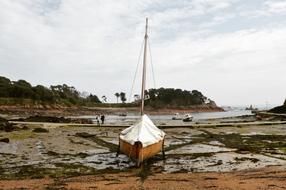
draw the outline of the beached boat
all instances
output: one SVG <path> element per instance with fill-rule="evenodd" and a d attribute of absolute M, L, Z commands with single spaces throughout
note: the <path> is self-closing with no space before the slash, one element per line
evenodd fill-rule
<path fill-rule="evenodd" d="M 126 154 L 131 159 L 136 161 L 137 167 L 145 160 L 153 156 L 162 151 L 163 156 L 164 158 L 164 143 L 165 133 L 154 125 L 150 118 L 144 113 L 145 88 L 146 76 L 146 61 L 147 47 L 148 33 L 147 35 L 148 27 L 148 18 L 146 18 L 146 24 L 144 40 L 144 45 L 143 68 L 142 80 L 141 95 L 141 117 L 138 122 L 122 131 L 119 136 L 119 141 L 118 154 L 121 153 Z"/>

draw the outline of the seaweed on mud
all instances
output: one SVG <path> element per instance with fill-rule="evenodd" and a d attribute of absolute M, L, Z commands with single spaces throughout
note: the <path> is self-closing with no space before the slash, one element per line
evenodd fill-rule
<path fill-rule="evenodd" d="M 33 133 L 29 130 L 27 131 L 23 131 L 19 133 L 18 132 L 14 133 L 10 133 L 6 136 L 9 137 L 11 139 L 17 140 L 21 140 L 31 138 L 33 138 L 37 135 Z"/>
<path fill-rule="evenodd" d="M 10 139 L 9 141 L 9 138 L 2 138 L 1 137 L 0 142 L 9 143 Z"/>
<path fill-rule="evenodd" d="M 54 175 L 52 175 L 52 177 L 56 177 L 67 176 L 65 177 L 76 176 L 83 175 L 94 174 L 96 170 L 94 168 L 82 165 L 83 164 L 79 164 L 61 163 L 56 163 L 55 166 L 62 172 L 57 173 Z"/>
<path fill-rule="evenodd" d="M 238 162 L 248 161 L 248 160 L 254 163 L 256 163 L 260 160 L 256 158 L 242 157 L 238 158 L 240 157 L 235 157 L 234 160 Z"/>
<path fill-rule="evenodd" d="M 76 133 L 75 136 L 83 138 L 88 139 L 96 143 L 101 146 L 108 148 L 110 152 L 117 152 L 118 146 L 118 145 L 105 141 L 99 138 L 95 135 L 93 135 L 88 133 L 82 132 L 84 133 Z"/>
<path fill-rule="evenodd" d="M 33 122 L 43 122 L 60 123 L 70 123 L 71 121 L 71 119 L 62 117 L 47 116 L 43 116 L 37 115 L 35 116 L 31 116 L 27 118 L 22 118 L 18 119 L 18 121 Z"/>
<path fill-rule="evenodd" d="M 45 177 L 46 174 L 44 169 L 40 169 L 35 167 L 31 165 L 22 165 L 24 166 L 9 168 L 2 168 L 1 174 L 0 175 L 0 179 L 27 179 L 25 178 L 32 179 L 36 179 Z"/>
<path fill-rule="evenodd" d="M 215 139 L 216 140 L 226 145 L 226 147 L 233 148 L 237 149 L 238 152 L 242 152 L 245 151 L 255 153 L 259 153 L 262 151 L 269 149 L 273 149 L 277 148 L 286 147 L 286 135 L 248 135 L 248 136 L 235 133 L 227 134 L 222 133 L 216 134 L 210 132 L 205 130 L 200 130 L 204 132 L 205 133 L 198 135 L 203 138 L 207 141 L 211 141 Z"/>
<path fill-rule="evenodd" d="M 7 120 L 7 122 L 0 122 L 0 130 L 2 130 L 6 132 L 11 132 L 16 129 L 15 124 L 14 126 L 11 122 L 10 124 Z"/>
<path fill-rule="evenodd" d="M 0 118 L 0 123 L 7 122 L 7 120 L 5 118 L 1 117 Z"/>
<path fill-rule="evenodd" d="M 85 158 L 89 155 L 87 153 L 79 152 L 81 153 L 73 154 L 66 154 L 68 153 L 62 154 L 52 151 L 47 151 L 45 154 L 49 155 L 47 156 L 60 157 L 68 157 L 66 156 L 71 157 L 76 157 Z M 71 158 L 67 158 L 65 159 L 69 159 Z"/>
<path fill-rule="evenodd" d="M 46 154 L 49 156 L 59 156 L 59 153 L 57 153 L 53 151 L 48 151 Z"/>
<path fill-rule="evenodd" d="M 199 143 L 204 141 L 204 139 L 202 138 L 193 138 L 192 141 L 187 142 L 179 144 L 173 144 L 172 146 L 172 144 L 165 148 L 165 152 L 166 152 L 176 149 L 192 144 L 194 144 Z"/>
<path fill-rule="evenodd" d="M 56 186 L 52 185 L 54 186 L 48 186 L 44 189 L 47 190 L 67 190 L 65 187 L 61 186 Z"/>
<path fill-rule="evenodd" d="M 176 159 L 182 158 L 187 156 L 189 160 L 190 159 L 196 159 L 200 157 L 210 157 L 215 155 L 217 153 L 210 152 L 207 152 L 203 153 L 199 153 L 183 154 L 170 154 L 166 155 L 167 158 L 171 158 Z"/>
<path fill-rule="evenodd" d="M 181 169 L 171 172 L 172 173 L 187 173 L 193 170 L 191 169 L 193 168 L 188 169 L 182 168 Z"/>
<path fill-rule="evenodd" d="M 154 175 L 152 174 L 156 172 L 156 170 L 162 171 L 164 169 L 160 167 L 154 167 L 153 164 L 154 163 L 158 161 L 158 160 L 162 160 L 162 157 L 158 156 L 160 155 L 155 155 L 155 156 L 148 159 L 144 161 L 141 165 L 137 174 L 136 175 L 136 176 L 141 178 L 140 179 L 143 183 L 149 176 Z"/>
<path fill-rule="evenodd" d="M 0 179 L 37 179 L 46 177 L 46 176 L 54 178 L 61 177 L 70 177 L 82 175 L 88 175 L 95 174 L 97 171 L 93 168 L 79 164 L 61 163 L 57 163 L 55 164 L 56 168 L 47 168 L 39 166 L 31 165 L 26 165 L 10 168 L 5 168 L 5 169 L 0 167 Z"/>
<path fill-rule="evenodd" d="M 141 181 L 143 182 L 147 179 L 150 174 L 151 176 L 151 165 L 152 164 L 148 163 L 148 160 L 142 163 L 139 171 L 137 175 L 139 178 L 140 176 Z"/>
<path fill-rule="evenodd" d="M 35 128 L 33 131 L 33 132 L 38 133 L 47 133 L 50 131 L 48 129 L 40 128 Z"/>
<path fill-rule="evenodd" d="M 284 147 L 280 147 L 279 150 L 286 154 L 286 146 Z"/>

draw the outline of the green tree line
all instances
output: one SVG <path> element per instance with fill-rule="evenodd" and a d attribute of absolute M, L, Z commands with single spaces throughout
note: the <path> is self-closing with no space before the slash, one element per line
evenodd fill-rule
<path fill-rule="evenodd" d="M 33 86 L 28 82 L 24 80 L 12 81 L 6 77 L 0 76 L 0 98 L 8 98 L 27 99 L 38 100 L 46 102 L 63 104 L 82 105 L 93 105 L 102 103 L 96 95 L 92 94 L 86 94 L 82 93 L 75 89 L 75 87 L 66 85 L 67 84 L 59 85 L 51 85 L 50 87 L 46 87 L 42 85 Z M 189 91 L 180 89 L 170 88 L 159 88 L 157 89 L 150 89 L 145 91 L 145 102 L 146 106 L 155 108 L 172 107 L 185 107 L 197 105 L 209 104 L 209 103 L 213 104 L 215 103 L 203 95 L 200 91 L 196 90 Z M 102 97 L 104 104 L 101 106 L 117 106 L 121 107 L 128 106 L 139 106 L 141 100 L 139 95 L 134 95 L 135 100 L 127 105 L 126 103 L 126 94 L 123 92 L 118 92 L 114 94 L 117 99 L 117 104 L 107 103 L 107 99 L 105 95 Z M 122 103 L 118 103 L 119 98 Z"/>
<path fill-rule="evenodd" d="M 57 85 L 53 86 L 53 85 L 48 88 L 42 85 L 33 86 L 28 82 L 24 80 L 12 81 L 6 77 L 0 76 L 0 98 L 13 98 L 28 99 L 44 101 L 55 103 L 79 104 L 98 103 L 102 103 L 96 95 L 90 94 L 86 96 L 82 96 L 80 92 L 75 89 L 75 87 L 69 86 L 65 84 L 61 85 Z"/>
<path fill-rule="evenodd" d="M 185 107 L 197 105 L 210 104 L 210 103 L 214 104 L 215 103 L 203 95 L 200 91 L 195 90 L 189 91 L 180 89 L 170 88 L 160 88 L 158 89 L 150 89 L 145 91 L 146 97 L 145 96 L 146 105 L 153 107 L 167 107 L 165 106 L 172 107 Z"/>

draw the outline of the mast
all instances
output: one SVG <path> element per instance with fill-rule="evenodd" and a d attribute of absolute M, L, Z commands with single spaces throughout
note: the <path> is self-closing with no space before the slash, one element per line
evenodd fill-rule
<path fill-rule="evenodd" d="M 141 117 L 144 113 L 144 108 L 145 92 L 146 75 L 146 69 L 147 53 L 147 47 L 148 33 L 147 35 L 148 27 L 148 18 L 146 18 L 145 37 L 144 35 L 144 48 L 143 65 L 142 81 L 141 94 Z"/>

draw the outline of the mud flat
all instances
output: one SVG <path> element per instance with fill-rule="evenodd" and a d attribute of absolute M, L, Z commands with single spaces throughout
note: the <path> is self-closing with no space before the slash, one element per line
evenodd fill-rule
<path fill-rule="evenodd" d="M 112 127 L 80 125 L 76 126 L 71 125 L 47 123 L 19 123 L 14 125 L 22 125 L 21 130 L 15 130 L 11 132 L 0 131 L 0 139 L 9 137 L 9 143 L 0 142 L 0 189 L 113 189 L 164 189 L 168 186 L 168 189 L 281 189 L 286 188 L 286 123 L 276 123 L 261 125 L 255 121 L 250 125 L 240 119 L 228 118 L 230 119 L 201 121 L 203 123 L 215 124 L 235 120 L 246 124 L 242 125 L 208 126 L 164 128 L 167 135 L 165 142 L 166 157 L 165 161 L 160 154 L 144 163 L 141 168 L 134 167 L 134 163 L 125 155 L 116 156 L 119 132 L 124 128 L 120 127 Z"/>

